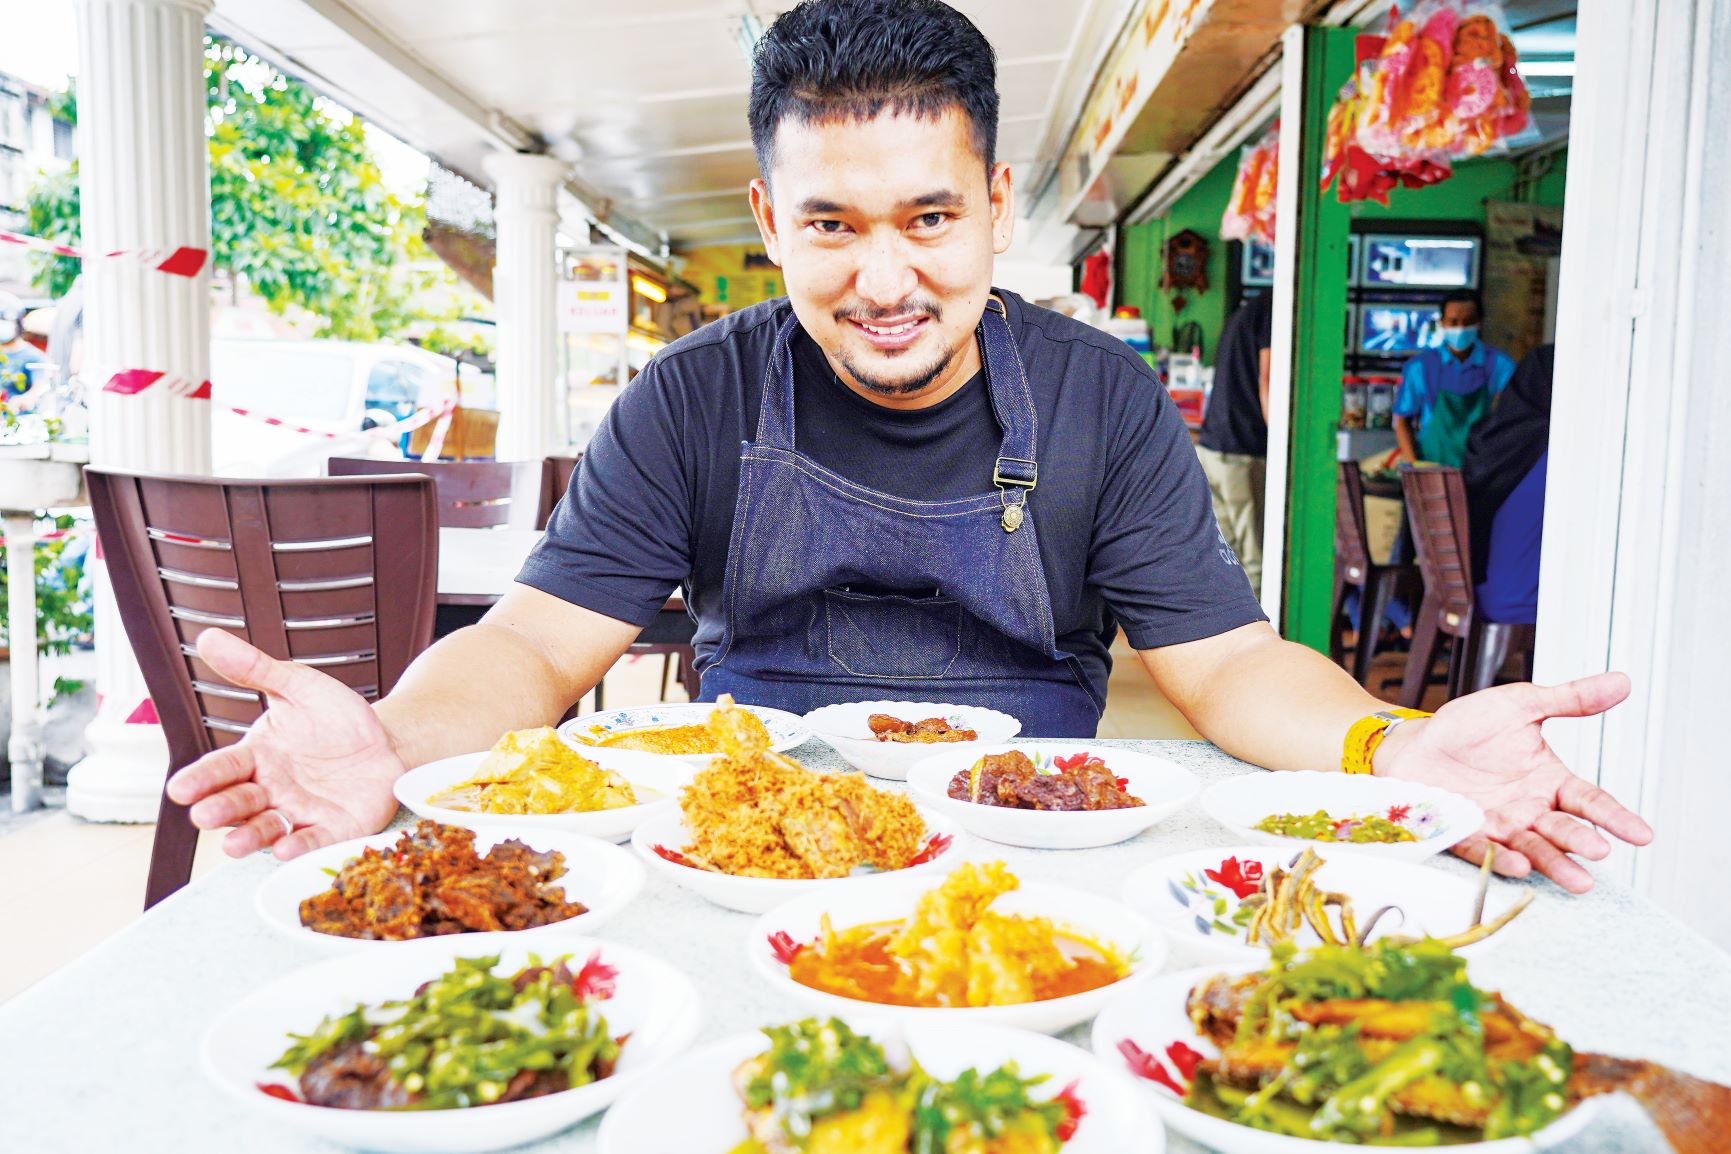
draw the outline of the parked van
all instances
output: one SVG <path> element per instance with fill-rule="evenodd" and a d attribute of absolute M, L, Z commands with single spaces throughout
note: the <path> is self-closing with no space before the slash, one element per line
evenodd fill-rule
<path fill-rule="evenodd" d="M 370 456 L 393 460 L 403 456 L 398 440 L 367 434 L 368 430 L 409 417 L 420 408 L 435 406 L 464 392 L 479 392 L 479 373 L 471 366 L 407 345 L 316 340 L 216 339 L 211 343 L 213 467 L 217 474 L 280 477 L 322 475 L 324 460 L 331 456 Z"/>

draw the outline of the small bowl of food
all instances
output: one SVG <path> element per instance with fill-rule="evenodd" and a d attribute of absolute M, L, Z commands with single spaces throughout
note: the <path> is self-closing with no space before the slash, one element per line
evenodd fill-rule
<path fill-rule="evenodd" d="M 759 918 L 746 946 L 754 967 L 779 989 L 812 1012 L 848 1015 L 881 1014 L 891 1019 L 985 1023 L 1055 1033 L 1090 1019 L 1118 990 L 1159 970 L 1168 949 L 1151 923 L 1120 903 L 1069 887 L 1022 882 L 1001 862 L 963 862 L 945 877 L 892 875 L 795 898 Z"/>
<path fill-rule="evenodd" d="M 284 934 L 327 951 L 376 949 L 384 945 L 457 934 L 509 933 L 512 939 L 533 944 L 592 931 L 624 908 L 642 888 L 645 874 L 641 862 L 628 850 L 609 842 L 556 830 L 488 826 L 476 831 L 422 819 L 413 827 L 331 845 L 277 866 L 256 892 L 255 907 L 266 922 Z"/>
<path fill-rule="evenodd" d="M 1419 861 L 1443 852 L 1478 831 L 1485 821 L 1482 809 L 1466 798 L 1431 786 L 1375 776 L 1313 771 L 1249 772 L 1212 785 L 1201 798 L 1204 811 L 1248 842 L 1289 846 L 1294 854 L 1308 844 L 1323 852 L 1376 855 L 1385 859 Z"/>
<path fill-rule="evenodd" d="M 1021 721 L 1005 713 L 981 707 L 928 702 L 896 701 L 867 701 L 826 706 L 806 714 L 804 720 L 814 734 L 833 748 L 850 766 L 884 780 L 905 780 L 912 765 L 939 751 L 950 752 L 1009 741 L 1021 731 Z"/>
<path fill-rule="evenodd" d="M 206 1076 L 271 1131 L 290 1127 L 351 1148 L 436 1154 L 496 1150 L 544 1138 L 604 1109 L 639 1076 L 687 1050 L 701 1021 L 699 997 L 688 979 L 667 963 L 636 950 L 571 934 L 535 952 L 512 936 L 478 935 L 407 943 L 399 949 L 351 955 L 290 973 L 224 1012 L 204 1035 L 200 1062 Z"/>
<path fill-rule="evenodd" d="M 1201 789 L 1197 778 L 1184 767 L 1161 758 L 1118 748 L 1079 744 L 1023 743 L 944 752 L 922 760 L 909 771 L 908 789 L 921 803 L 952 818 L 971 834 L 1004 844 L 1050 849 L 1089 848 L 1113 844 L 1136 836 L 1182 808 Z"/>
<path fill-rule="evenodd" d="M 559 738 L 552 728 L 508 732 L 490 751 L 447 758 L 420 766 L 399 777 L 393 787 L 397 800 L 416 815 L 446 824 L 474 827 L 504 823 L 518 829 L 562 830 L 612 841 L 624 841 L 643 819 L 673 807 L 677 791 L 695 770 L 685 762 L 642 753 L 607 749 L 578 751 Z"/>
<path fill-rule="evenodd" d="M 1261 845 L 1185 852 L 1146 863 L 1127 875 L 1119 892 L 1125 904 L 1154 923 L 1170 939 L 1175 957 L 1197 961 L 1233 963 L 1265 961 L 1273 947 L 1288 942 L 1301 949 L 1323 944 L 1361 943 L 1388 938 L 1437 938 L 1471 957 L 1492 947 L 1494 935 L 1522 912 L 1534 898 L 1531 887 L 1492 882 L 1487 869 L 1475 880 L 1424 864 L 1381 860 L 1324 850 Z"/>
<path fill-rule="evenodd" d="M 651 705 L 592 713 L 564 722 L 559 728 L 560 736 L 586 754 L 593 750 L 629 751 L 657 757 L 676 758 L 699 766 L 721 751 L 721 741 L 708 723 L 719 702 Z M 737 704 L 727 700 L 734 710 L 754 716 L 767 732 L 770 750 L 779 753 L 797 747 L 810 739 L 811 731 L 801 716 L 771 707 Z"/>
<path fill-rule="evenodd" d="M 905 1154 L 916 1151 L 990 1154 L 1164 1154 L 1164 1135 L 1132 1079 L 1078 1047 L 1028 1031 L 974 1024 L 858 1022 L 810 1018 L 723 1039 L 670 1064 L 619 1101 L 604 1118 L 597 1138 L 600 1154 L 663 1154 L 706 1151 L 759 1154 L 799 1150 L 813 1154 Z"/>
<path fill-rule="evenodd" d="M 1468 982 L 1465 963 L 1437 941 L 1396 944 L 1390 939 L 1365 948 L 1324 946 L 1262 966 L 1208 967 L 1160 975 L 1109 1003 L 1095 1020 L 1091 1041 L 1096 1057 L 1139 1078 L 1146 1098 L 1172 1130 L 1223 1154 L 1309 1154 L 1322 1144 L 1436 1146 L 1479 1154 L 1512 1154 L 1559 1147 L 1590 1121 L 1591 1095 L 1620 1087 L 1600 1084 L 1594 1069 L 1615 1069 L 1613 1060 L 1574 1054 L 1550 1027 L 1526 1017 L 1496 995 Z"/>

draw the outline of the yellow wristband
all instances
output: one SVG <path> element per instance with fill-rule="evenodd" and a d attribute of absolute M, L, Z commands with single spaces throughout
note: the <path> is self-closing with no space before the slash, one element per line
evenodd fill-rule
<path fill-rule="evenodd" d="M 1353 724 L 1345 738 L 1341 770 L 1349 774 L 1371 774 L 1373 755 L 1390 729 L 1404 721 L 1432 716 L 1424 711 L 1402 708 L 1392 708 L 1362 718 Z"/>

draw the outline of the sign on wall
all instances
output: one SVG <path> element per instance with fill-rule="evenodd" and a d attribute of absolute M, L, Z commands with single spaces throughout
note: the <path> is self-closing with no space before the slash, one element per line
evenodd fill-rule
<path fill-rule="evenodd" d="M 558 328 L 561 333 L 590 334 L 622 333 L 627 325 L 627 296 L 625 286 L 617 281 L 562 281 L 557 286 L 556 308 Z"/>

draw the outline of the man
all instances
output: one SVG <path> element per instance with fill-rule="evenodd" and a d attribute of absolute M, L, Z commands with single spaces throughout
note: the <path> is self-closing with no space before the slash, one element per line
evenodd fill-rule
<path fill-rule="evenodd" d="M 1208 482 L 1213 509 L 1222 534 L 1237 556 L 1254 593 L 1260 591 L 1267 440 L 1267 414 L 1272 342 L 1272 291 L 1265 291 L 1241 305 L 1226 321 L 1219 341 L 1214 379 L 1198 443 L 1198 455 Z"/>
<path fill-rule="evenodd" d="M 0 293 L 0 400 L 19 410 L 25 410 L 34 406 L 36 400 L 35 385 L 31 377 L 36 366 L 47 363 L 47 356 L 23 338 L 23 321 L 27 311 L 21 300 L 9 293 Z"/>
<path fill-rule="evenodd" d="M 1522 359 L 1494 412 L 1472 429 L 1461 471 L 1468 502 L 1468 519 L 1475 588 L 1475 613 L 1492 622 L 1529 623 L 1536 622 L 1555 352 L 1554 344 L 1537 346 Z"/>
<path fill-rule="evenodd" d="M 1627 679 L 1612 673 L 1555 688 L 1505 686 L 1389 729 L 1383 706 L 1321 655 L 1281 640 L 1267 624 L 1212 519 L 1205 482 L 1175 408 L 1140 358 L 1107 336 L 990 289 L 993 257 L 1009 248 L 1015 200 L 1009 167 L 993 160 L 997 108 L 992 50 L 975 27 L 938 0 L 809 0 L 780 17 L 758 47 L 749 112 L 762 178 L 751 183 L 750 206 L 790 295 L 737 313 L 664 349 L 621 395 L 590 447 L 557 516 L 514 587 L 479 623 L 439 641 L 375 707 L 316 670 L 271 659 L 219 630 L 199 636 L 200 657 L 219 675 L 265 692 L 271 706 L 243 741 L 185 768 L 168 787 L 202 828 L 236 825 L 223 844 L 235 856 L 268 846 L 282 859 L 384 827 L 396 810 L 391 784 L 408 767 L 492 744 L 504 730 L 551 724 L 617 660 L 678 584 L 695 614 L 703 693 L 801 709 L 827 701 L 912 695 L 993 703 L 1022 719 L 1029 736 L 1091 735 L 1105 693 L 1108 639 L 1121 626 L 1158 685 L 1200 731 L 1229 752 L 1260 765 L 1330 770 L 1353 767 L 1448 786 L 1481 802 L 1490 818 L 1462 852 L 1479 860 L 1496 840 L 1498 869 L 1517 875 L 1536 867 L 1574 891 L 1592 884 L 1571 853 L 1601 859 L 1611 848 L 1593 825 L 1638 844 L 1652 836 L 1642 820 L 1561 766 L 1539 733 L 1545 717 L 1596 714 L 1627 695 Z"/>
<path fill-rule="evenodd" d="M 1443 348 L 1425 350 L 1412 357 L 1404 368 L 1394 407 L 1394 426 L 1402 460 L 1409 464 L 1420 460 L 1459 468 L 1463 464 L 1469 432 L 1489 411 L 1513 374 L 1514 362 L 1506 353 L 1479 340 L 1479 327 L 1482 309 L 1476 292 L 1456 289 L 1443 298 L 1440 322 Z"/>

